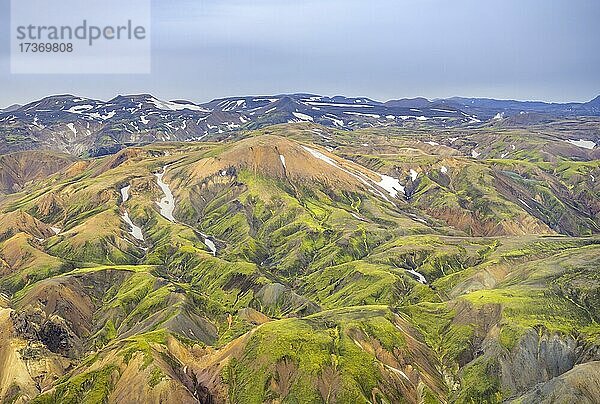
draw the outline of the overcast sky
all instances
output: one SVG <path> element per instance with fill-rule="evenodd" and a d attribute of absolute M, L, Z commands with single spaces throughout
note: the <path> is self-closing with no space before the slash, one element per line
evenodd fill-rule
<path fill-rule="evenodd" d="M 306 92 L 328 95 L 366 96 L 380 100 L 420 96 L 435 98 L 453 95 L 555 101 L 586 101 L 600 94 L 600 1 L 596 0 L 365 0 L 153 0 L 152 19 L 152 75 L 11 75 L 9 60 L 9 0 L 0 0 L 0 106 L 27 102 L 52 94 L 67 93 L 103 99 L 122 94 L 149 92 L 162 99 L 185 99 L 201 102 L 224 96 Z"/>

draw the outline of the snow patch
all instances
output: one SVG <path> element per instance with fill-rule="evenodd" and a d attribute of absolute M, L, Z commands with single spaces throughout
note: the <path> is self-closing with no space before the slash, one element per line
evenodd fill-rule
<path fill-rule="evenodd" d="M 91 105 L 82 105 L 80 106 L 74 106 L 67 110 L 66 112 L 74 113 L 77 114 L 81 114 L 88 110 L 93 108 L 93 106 Z"/>
<path fill-rule="evenodd" d="M 76 137 L 77 134 L 77 131 L 74 124 L 73 123 L 69 123 L 66 125 Z"/>
<path fill-rule="evenodd" d="M 308 115 L 302 113 L 296 112 L 291 113 L 297 118 L 304 121 L 314 121 L 312 117 Z"/>
<path fill-rule="evenodd" d="M 131 187 L 132 186 L 128 185 L 120 189 L 120 191 L 122 199 L 122 203 L 125 203 L 129 198 L 129 191 Z"/>
<path fill-rule="evenodd" d="M 401 185 L 398 179 L 386 175 L 380 174 L 382 180 L 376 184 L 380 186 L 380 187 L 384 189 L 393 197 L 397 197 L 399 191 L 400 192 L 405 195 L 405 187 Z"/>
<path fill-rule="evenodd" d="M 279 98 L 256 98 L 251 101 L 256 102 L 267 101 L 272 103 L 273 102 L 279 101 Z"/>
<path fill-rule="evenodd" d="M 33 124 L 35 125 L 42 129 L 46 128 L 45 127 L 45 126 L 39 123 L 39 119 L 37 115 L 34 117 Z"/>
<path fill-rule="evenodd" d="M 372 185 L 377 183 L 361 173 L 354 173 L 338 165 L 336 161 L 320 152 L 316 150 L 310 148 L 306 146 L 302 146 L 304 150 L 308 152 L 314 157 L 319 159 L 331 165 L 352 176 L 367 186 L 372 193 L 380 196 L 387 201 L 393 204 L 385 195 Z"/>
<path fill-rule="evenodd" d="M 333 159 L 316 150 L 313 149 L 306 146 L 302 146 L 304 150 L 308 152 L 314 157 L 326 162 L 327 163 L 338 168 L 341 168 Z"/>
<path fill-rule="evenodd" d="M 427 281 L 425 277 L 420 273 L 414 270 L 410 269 L 405 269 L 407 272 L 417 277 L 419 282 L 423 284 L 427 284 Z"/>
<path fill-rule="evenodd" d="M 337 126 L 343 127 L 344 125 L 344 121 L 334 116 L 328 115 L 324 115 L 323 118 L 331 121 Z"/>
<path fill-rule="evenodd" d="M 367 221 L 367 220 L 352 212 L 349 213 L 356 219 L 362 221 Z"/>
<path fill-rule="evenodd" d="M 394 373 L 395 373 L 401 376 L 405 379 L 410 382 L 410 380 L 406 374 L 402 371 L 394 367 L 384 364 L 385 368 L 386 368 Z"/>
<path fill-rule="evenodd" d="M 587 140 L 582 139 L 578 140 L 574 140 L 570 139 L 565 142 L 567 142 L 578 147 L 588 149 L 590 150 L 595 148 L 596 144 L 595 142 Z"/>
<path fill-rule="evenodd" d="M 280 155 L 279 156 L 280 160 L 284 168 L 285 169 L 287 170 L 286 162 L 285 157 L 286 156 Z"/>
<path fill-rule="evenodd" d="M 142 232 L 141 228 L 135 225 L 132 221 L 127 211 L 125 211 L 122 216 L 123 219 L 125 223 L 129 225 L 131 229 L 130 232 L 131 235 L 138 240 L 143 241 L 144 241 L 143 233 Z"/>
<path fill-rule="evenodd" d="M 440 169 L 441 172 L 445 174 L 449 173 L 448 172 L 448 168 L 444 166 L 443 165 Z"/>
<path fill-rule="evenodd" d="M 530 204 L 529 206 L 526 202 L 519 198 L 518 200 L 529 209 L 531 209 Z"/>
<path fill-rule="evenodd" d="M 205 243 L 207 246 L 211 251 L 214 257 L 215 256 L 217 251 L 216 246 L 213 241 L 207 238 L 205 239 Z"/>
<path fill-rule="evenodd" d="M 358 116 L 372 118 L 379 119 L 380 117 L 380 115 L 374 114 L 370 114 L 354 112 L 345 111 L 342 113 L 355 116 Z"/>
<path fill-rule="evenodd" d="M 203 108 L 194 104 L 183 104 L 166 101 L 159 100 L 153 97 L 148 100 L 157 108 L 163 110 L 176 111 L 183 110 L 187 109 L 192 111 L 211 112 Z"/>
<path fill-rule="evenodd" d="M 174 219 L 173 213 L 175 209 L 175 202 L 174 197 L 168 185 L 162 181 L 167 169 L 167 166 L 165 166 L 162 173 L 154 173 L 157 179 L 157 183 L 163 192 L 165 196 L 161 200 L 156 202 L 160 209 L 160 213 L 163 217 L 172 222 L 175 222 L 175 217 Z"/>
<path fill-rule="evenodd" d="M 201 234 L 204 238 L 204 243 L 209 249 L 213 255 L 214 256 L 216 256 L 217 250 L 215 243 L 207 236 L 201 233 Z"/>
<path fill-rule="evenodd" d="M 90 116 L 94 118 L 103 120 L 107 120 L 115 116 L 116 114 L 116 112 L 115 111 L 111 111 L 105 115 L 102 115 L 98 113 L 91 113 Z"/>
<path fill-rule="evenodd" d="M 340 107 L 361 108 L 373 108 L 373 106 L 371 105 L 365 105 L 363 104 L 359 105 L 353 104 L 335 103 L 315 102 L 307 102 L 307 104 L 308 104 L 316 106 L 327 106 Z"/>
<path fill-rule="evenodd" d="M 417 173 L 414 169 L 410 169 L 410 174 L 412 181 L 415 181 L 416 180 L 418 176 L 418 171 Z"/>

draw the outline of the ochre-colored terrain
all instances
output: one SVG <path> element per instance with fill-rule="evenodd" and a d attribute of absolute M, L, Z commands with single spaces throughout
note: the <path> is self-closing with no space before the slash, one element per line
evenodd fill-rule
<path fill-rule="evenodd" d="M 215 143 L 159 143 L 126 149 L 100 159 L 82 159 L 39 151 L 0 156 L 0 399 L 1 403 L 436 403 L 440 402 L 597 403 L 600 399 L 600 168 L 596 153 L 562 141 L 556 132 L 540 133 L 499 127 L 476 131 L 378 128 L 347 132 L 305 122 L 239 133 L 235 140 Z"/>

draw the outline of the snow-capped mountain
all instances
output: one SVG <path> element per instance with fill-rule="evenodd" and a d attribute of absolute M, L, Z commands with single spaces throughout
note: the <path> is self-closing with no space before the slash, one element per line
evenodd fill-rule
<path fill-rule="evenodd" d="M 128 145 L 152 143 L 158 141 L 197 141 L 223 138 L 238 130 L 255 129 L 275 124 L 309 122 L 343 130 L 347 130 L 383 126 L 410 126 L 425 125 L 438 128 L 462 126 L 469 127 L 485 124 L 487 120 L 494 123 L 526 111 L 554 116 L 559 115 L 599 115 L 600 111 L 596 100 L 583 104 L 555 104 L 459 98 L 432 101 L 422 98 L 393 100 L 384 103 L 367 98 L 328 97 L 310 94 L 299 94 L 224 98 L 201 104 L 181 100 L 164 101 L 148 94 L 120 96 L 104 101 L 68 95 L 57 95 L 0 112 L 0 153 L 32 149 L 52 149 L 78 155 L 96 156 L 114 152 Z"/>
<path fill-rule="evenodd" d="M 187 101 L 162 101 L 148 94 L 119 96 L 107 101 L 103 101 L 67 95 L 52 96 L 23 106 L 13 111 L 0 114 L 0 134 L 4 140 L 0 145 L 0 152 L 38 148 L 50 148 L 75 154 L 100 155 L 116 151 L 125 145 L 150 143 L 157 141 L 196 141 L 243 129 L 254 129 L 268 125 L 306 121 L 347 130 L 366 127 L 397 124 L 411 121 L 416 122 L 430 121 L 436 125 L 478 123 L 477 118 L 455 109 L 437 110 L 433 108 L 418 109 L 405 107 L 390 106 L 365 98 L 325 97 L 303 94 L 257 97 L 239 97 L 219 99 L 200 105 Z"/>

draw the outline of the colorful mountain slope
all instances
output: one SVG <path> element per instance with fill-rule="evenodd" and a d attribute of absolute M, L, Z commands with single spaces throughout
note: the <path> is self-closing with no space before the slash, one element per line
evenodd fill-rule
<path fill-rule="evenodd" d="M 475 135 L 452 148 L 454 133 L 431 134 L 369 129 L 351 134 L 304 122 L 247 132 L 234 142 L 150 144 L 101 158 L 80 160 L 44 173 L 0 199 L 0 370 L 0 397 L 7 402 L 200 402 L 204 403 L 361 402 L 483 402 L 557 400 L 592 402 L 600 398 L 590 384 L 600 353 L 598 185 L 589 177 L 600 174 L 597 160 L 571 160 L 557 153 L 549 160 L 526 154 L 506 159 L 481 146 L 491 134 Z M 535 142 L 556 142 L 550 139 L 510 137 L 516 148 Z M 464 155 L 468 142 L 476 142 L 482 156 Z"/>

